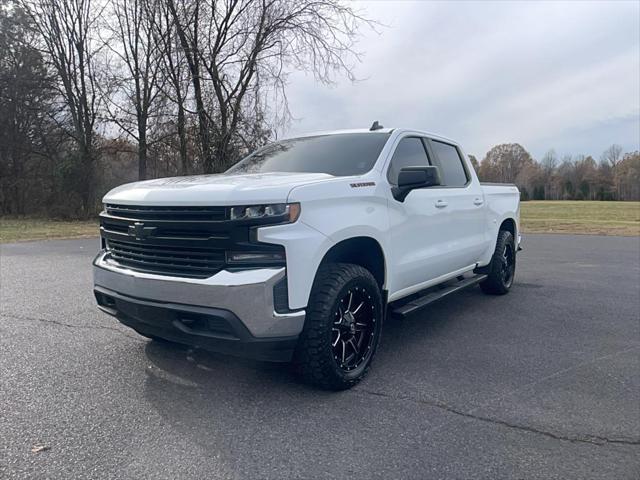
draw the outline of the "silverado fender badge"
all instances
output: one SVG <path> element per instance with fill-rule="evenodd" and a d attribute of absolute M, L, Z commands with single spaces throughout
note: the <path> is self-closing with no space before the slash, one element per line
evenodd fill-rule
<path fill-rule="evenodd" d="M 366 187 L 375 186 L 375 182 L 362 182 L 358 183 L 352 183 L 350 184 L 351 188 L 355 188 Z"/>

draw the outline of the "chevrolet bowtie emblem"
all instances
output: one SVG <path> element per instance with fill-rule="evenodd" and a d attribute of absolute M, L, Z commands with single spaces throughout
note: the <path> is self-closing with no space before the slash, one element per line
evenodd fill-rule
<path fill-rule="evenodd" d="M 142 240 L 152 235 L 157 229 L 157 227 L 145 227 L 144 223 L 140 222 L 136 222 L 128 227 L 128 235 L 134 237 L 138 240 Z"/>

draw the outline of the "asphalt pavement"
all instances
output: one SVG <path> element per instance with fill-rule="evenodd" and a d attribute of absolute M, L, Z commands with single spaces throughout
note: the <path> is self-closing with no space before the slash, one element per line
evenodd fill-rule
<path fill-rule="evenodd" d="M 508 296 L 483 296 L 478 286 L 447 298 L 408 319 L 387 321 L 376 359 L 367 379 L 350 391 L 332 394 L 299 384 L 287 366 L 241 360 L 174 345 L 148 341 L 96 309 L 92 293 L 91 260 L 98 247 L 97 239 L 33 242 L 0 246 L 0 478 L 70 478 L 360 479 L 640 479 L 640 238 L 527 234 L 518 262 L 515 285 Z"/>

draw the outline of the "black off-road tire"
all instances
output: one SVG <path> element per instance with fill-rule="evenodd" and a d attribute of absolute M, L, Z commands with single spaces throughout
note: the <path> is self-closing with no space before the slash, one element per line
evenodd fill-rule
<path fill-rule="evenodd" d="M 490 263 L 485 269 L 485 273 L 488 275 L 487 279 L 481 282 L 480 287 L 485 294 L 499 295 L 507 294 L 514 281 L 516 262 L 516 251 L 515 240 L 512 233 L 506 230 L 500 230 L 498 236 L 495 250 Z"/>
<path fill-rule="evenodd" d="M 352 387 L 365 377 L 373 359 L 380 337 L 384 315 L 382 298 L 378 284 L 372 274 L 366 269 L 358 265 L 343 263 L 330 263 L 321 266 L 317 273 L 310 296 L 304 327 L 299 339 L 294 359 L 297 372 L 305 382 L 328 390 L 344 390 Z M 362 359 L 362 363 L 354 367 L 349 371 L 345 371 L 345 366 L 340 364 L 340 360 L 335 357 L 333 337 L 336 326 L 334 320 L 348 291 L 366 291 L 367 303 L 372 318 L 369 345 L 366 349 L 371 352 Z"/>

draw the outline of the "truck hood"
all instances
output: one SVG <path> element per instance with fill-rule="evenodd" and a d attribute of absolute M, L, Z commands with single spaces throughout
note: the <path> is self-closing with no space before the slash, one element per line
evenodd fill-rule
<path fill-rule="evenodd" d="M 295 187 L 324 180 L 336 178 L 328 174 L 318 173 L 263 173 L 259 174 L 225 175 L 204 175 L 156 179 L 126 184 L 109 191 L 103 198 L 104 203 L 139 205 L 226 205 L 242 205 L 266 203 L 282 203 L 286 201 L 290 191 Z"/>

